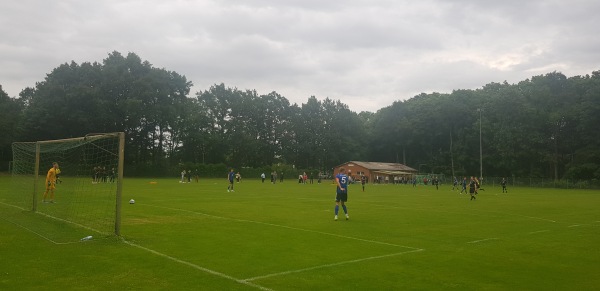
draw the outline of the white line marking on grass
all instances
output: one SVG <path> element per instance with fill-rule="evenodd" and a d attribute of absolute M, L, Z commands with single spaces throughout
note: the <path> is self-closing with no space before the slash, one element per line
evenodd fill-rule
<path fill-rule="evenodd" d="M 456 211 L 451 211 L 441 210 L 429 208 L 422 208 L 408 207 L 396 206 L 388 205 L 376 204 L 366 202 L 361 204 L 368 204 L 385 209 L 403 209 L 415 211 L 426 211 L 442 213 L 455 214 L 464 215 L 483 216 L 483 214 L 469 213 L 462 212 Z"/>
<path fill-rule="evenodd" d="M 57 242 L 35 231 L 17 223 L 3 218 L 3 219 L 12 223 L 24 229 L 45 239 L 57 245 L 80 243 L 82 241 L 62 242 Z M 67 220 L 63 219 L 47 214 L 40 212 L 34 212 L 34 214 L 42 215 L 43 216 L 60 221 L 72 224 L 82 228 L 84 228 L 97 233 L 102 234 L 102 232 L 84 225 Z M 31 211 L 21 207 L 5 203 L 0 201 L 0 205 L 1 204 L 19 209 L 25 211 Z"/>
<path fill-rule="evenodd" d="M 427 208 L 418 208 L 406 207 L 387 205 L 376 204 L 367 202 L 362 204 L 368 204 L 379 207 L 384 208 L 399 209 L 403 209 L 423 211 L 429 211 L 443 213 L 457 214 L 466 215 L 475 215 L 480 216 L 484 214 L 478 214 L 466 212 L 440 210 Z M 556 223 L 556 221 L 554 220 L 544 218 L 528 216 L 518 214 L 506 213 L 494 211 L 486 211 L 473 209 L 472 211 L 475 211 L 487 213 L 493 213 L 506 216 L 508 215 L 513 216 L 517 216 L 526 218 L 546 221 Z"/>
<path fill-rule="evenodd" d="M 213 275 L 227 279 L 249 286 L 257 288 L 263 290 L 273 290 L 259 285 L 246 281 L 248 280 L 241 280 L 223 273 L 218 272 L 180 259 L 162 253 L 133 243 L 126 240 L 122 240 L 127 244 L 134 247 L 144 250 L 151 253 L 173 261 L 193 268 Z"/>
<path fill-rule="evenodd" d="M 532 219 L 541 220 L 556 223 L 556 221 L 554 220 L 544 218 L 528 216 L 518 214 L 508 213 L 493 211 L 473 210 L 475 211 L 491 213 L 495 213 L 503 215 L 506 215 L 517 216 Z"/>
<path fill-rule="evenodd" d="M 590 224 L 574 224 L 576 225 L 572 225 L 568 226 L 568 228 L 577 227 L 589 225 Z"/>
<path fill-rule="evenodd" d="M 527 218 L 540 220 L 556 223 L 556 221 L 554 220 L 547 219 L 543 218 L 527 216 L 515 214 L 511 214 L 509 215 L 519 216 Z"/>
<path fill-rule="evenodd" d="M 57 242 L 39 233 L 24 226 L 17 223 L 3 218 L 3 220 L 5 220 L 11 223 L 28 231 L 50 242 L 57 245 L 62 245 L 69 244 L 80 243 L 80 241 L 66 242 Z"/>
<path fill-rule="evenodd" d="M 159 252 L 136 244 L 123 239 L 123 242 L 131 246 L 136 247 L 154 254 L 171 260 L 194 268 L 205 272 L 214 275 L 231 280 L 249 286 L 257 288 L 261 290 L 273 290 L 262 286 L 221 273 L 202 267 L 186 261 L 181 260 Z M 3 218 L 3 219 L 31 232 L 55 244 L 60 245 L 78 243 L 82 242 L 80 241 L 61 243 L 57 242 L 43 235 L 25 227 L 14 222 L 7 220 Z M 87 229 L 92 230 L 98 233 L 102 233 L 101 232 L 85 226 L 62 219 L 49 215 L 42 213 L 37 212 L 37 213 L 51 218 L 70 223 L 74 224 Z M 0 202 L 2 204 L 24 210 L 23 208 L 16 206 Z"/>
<path fill-rule="evenodd" d="M 491 240 L 498 240 L 498 238 L 488 238 L 484 239 L 478 240 L 468 242 L 466 242 L 470 244 L 477 243 Z"/>
<path fill-rule="evenodd" d="M 332 267 L 342 265 L 377 259 L 391 257 L 409 253 L 420 252 L 425 250 L 423 248 L 414 250 L 396 253 L 378 256 L 373 256 L 371 257 L 352 260 L 323 265 L 306 268 L 302 269 L 286 271 L 282 272 L 269 274 L 250 278 L 245 279 L 242 281 L 252 281 L 271 277 L 278 276 L 286 275 L 296 273 L 319 269 Z"/>
<path fill-rule="evenodd" d="M 371 243 L 405 248 L 416 250 L 420 250 L 420 248 L 413 247 L 383 242 L 365 239 L 335 234 L 318 231 L 287 226 L 257 221 L 224 217 L 213 215 L 195 211 L 187 210 L 183 209 L 152 205 L 148 204 L 144 204 L 142 205 L 158 208 L 168 209 L 178 211 L 186 212 L 199 215 L 220 219 L 241 222 L 252 223 L 288 229 L 321 234 L 336 237 Z"/>
<path fill-rule="evenodd" d="M 541 230 L 537 231 L 530 232 L 527 234 L 534 234 L 546 232 L 549 232 L 549 230 Z"/>
<path fill-rule="evenodd" d="M 20 210 L 27 211 L 29 211 L 21 207 L 14 205 L 3 202 L 0 202 L 2 204 L 6 206 L 7 206 L 19 209 Z"/>

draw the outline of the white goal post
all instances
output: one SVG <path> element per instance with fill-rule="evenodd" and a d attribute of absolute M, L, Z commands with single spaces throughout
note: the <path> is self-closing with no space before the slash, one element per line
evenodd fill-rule
<path fill-rule="evenodd" d="M 106 235 L 114 234 L 120 236 L 125 134 L 121 132 L 115 133 L 97 133 L 75 138 L 29 142 L 16 142 L 12 144 L 13 156 L 11 182 L 11 189 L 0 201 L 6 207 L 19 210 L 14 212 L 11 218 L 14 222 L 35 233 L 42 233 L 44 237 L 54 237 L 58 240 L 67 240 L 68 233 L 73 226 Z M 46 180 L 47 173 L 53 166 L 57 162 L 59 174 L 50 188 Z"/>

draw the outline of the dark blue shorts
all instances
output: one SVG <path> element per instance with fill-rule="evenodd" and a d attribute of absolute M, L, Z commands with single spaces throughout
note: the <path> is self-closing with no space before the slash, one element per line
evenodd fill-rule
<path fill-rule="evenodd" d="M 336 195 L 335 201 L 338 202 L 342 201 L 343 202 L 347 202 L 347 198 L 348 196 L 347 192 L 341 192 L 343 193 L 337 192 Z"/>

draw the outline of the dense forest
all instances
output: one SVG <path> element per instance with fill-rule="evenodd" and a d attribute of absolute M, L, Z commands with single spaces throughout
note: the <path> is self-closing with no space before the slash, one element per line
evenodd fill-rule
<path fill-rule="evenodd" d="M 452 175 L 480 175 L 480 162 L 485 176 L 505 176 L 582 179 L 600 179 L 600 71 L 593 71 L 591 75 L 567 77 L 558 71 L 531 77 L 516 84 L 490 83 L 477 90 L 456 90 L 448 94 L 435 93 L 419 95 L 404 101 L 398 101 L 376 112 L 353 112 L 341 101 L 311 97 L 304 104 L 292 104 L 283 96 L 275 92 L 262 95 L 253 90 L 241 90 L 221 84 L 190 94 L 192 82 L 176 72 L 154 67 L 134 53 L 125 55 L 115 51 L 100 63 L 65 63 L 54 69 L 33 88 L 24 88 L 18 96 L 10 97 L 0 88 L 0 170 L 6 170 L 12 157 L 11 142 L 57 139 L 82 136 L 89 133 L 122 131 L 126 133 L 126 172 L 132 175 L 171 175 L 182 163 L 207 164 L 221 164 L 233 167 L 268 168 L 274 165 L 293 165 L 298 169 L 316 169 L 326 171 L 334 166 L 350 160 L 400 162 L 424 172 Z"/>

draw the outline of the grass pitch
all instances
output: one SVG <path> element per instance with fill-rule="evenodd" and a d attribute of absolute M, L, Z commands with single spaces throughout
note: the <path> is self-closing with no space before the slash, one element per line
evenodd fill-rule
<path fill-rule="evenodd" d="M 474 201 L 443 184 L 438 191 L 434 186 L 388 185 L 367 185 L 364 193 L 358 184 L 350 186 L 348 206 L 351 220 L 344 220 L 342 209 L 339 222 L 333 220 L 335 186 L 330 183 L 301 185 L 292 180 L 274 184 L 251 179 L 235 184 L 235 192 L 228 193 L 226 180 L 202 180 L 198 183 L 181 184 L 175 179 L 125 179 L 124 184 L 121 237 L 95 237 L 92 241 L 57 244 L 6 219 L 0 219 L 0 290 L 7 290 L 292 290 L 596 290 L 600 282 L 600 253 L 597 248 L 600 241 L 600 191 L 512 188 L 504 195 L 499 188 L 488 188 Z M 0 177 L 0 211 L 9 211 L 1 193 L 6 193 L 8 177 Z M 58 188 L 57 203 L 62 198 Z M 133 197 L 135 204 L 127 204 Z M 84 233 L 80 228 L 71 230 Z"/>

